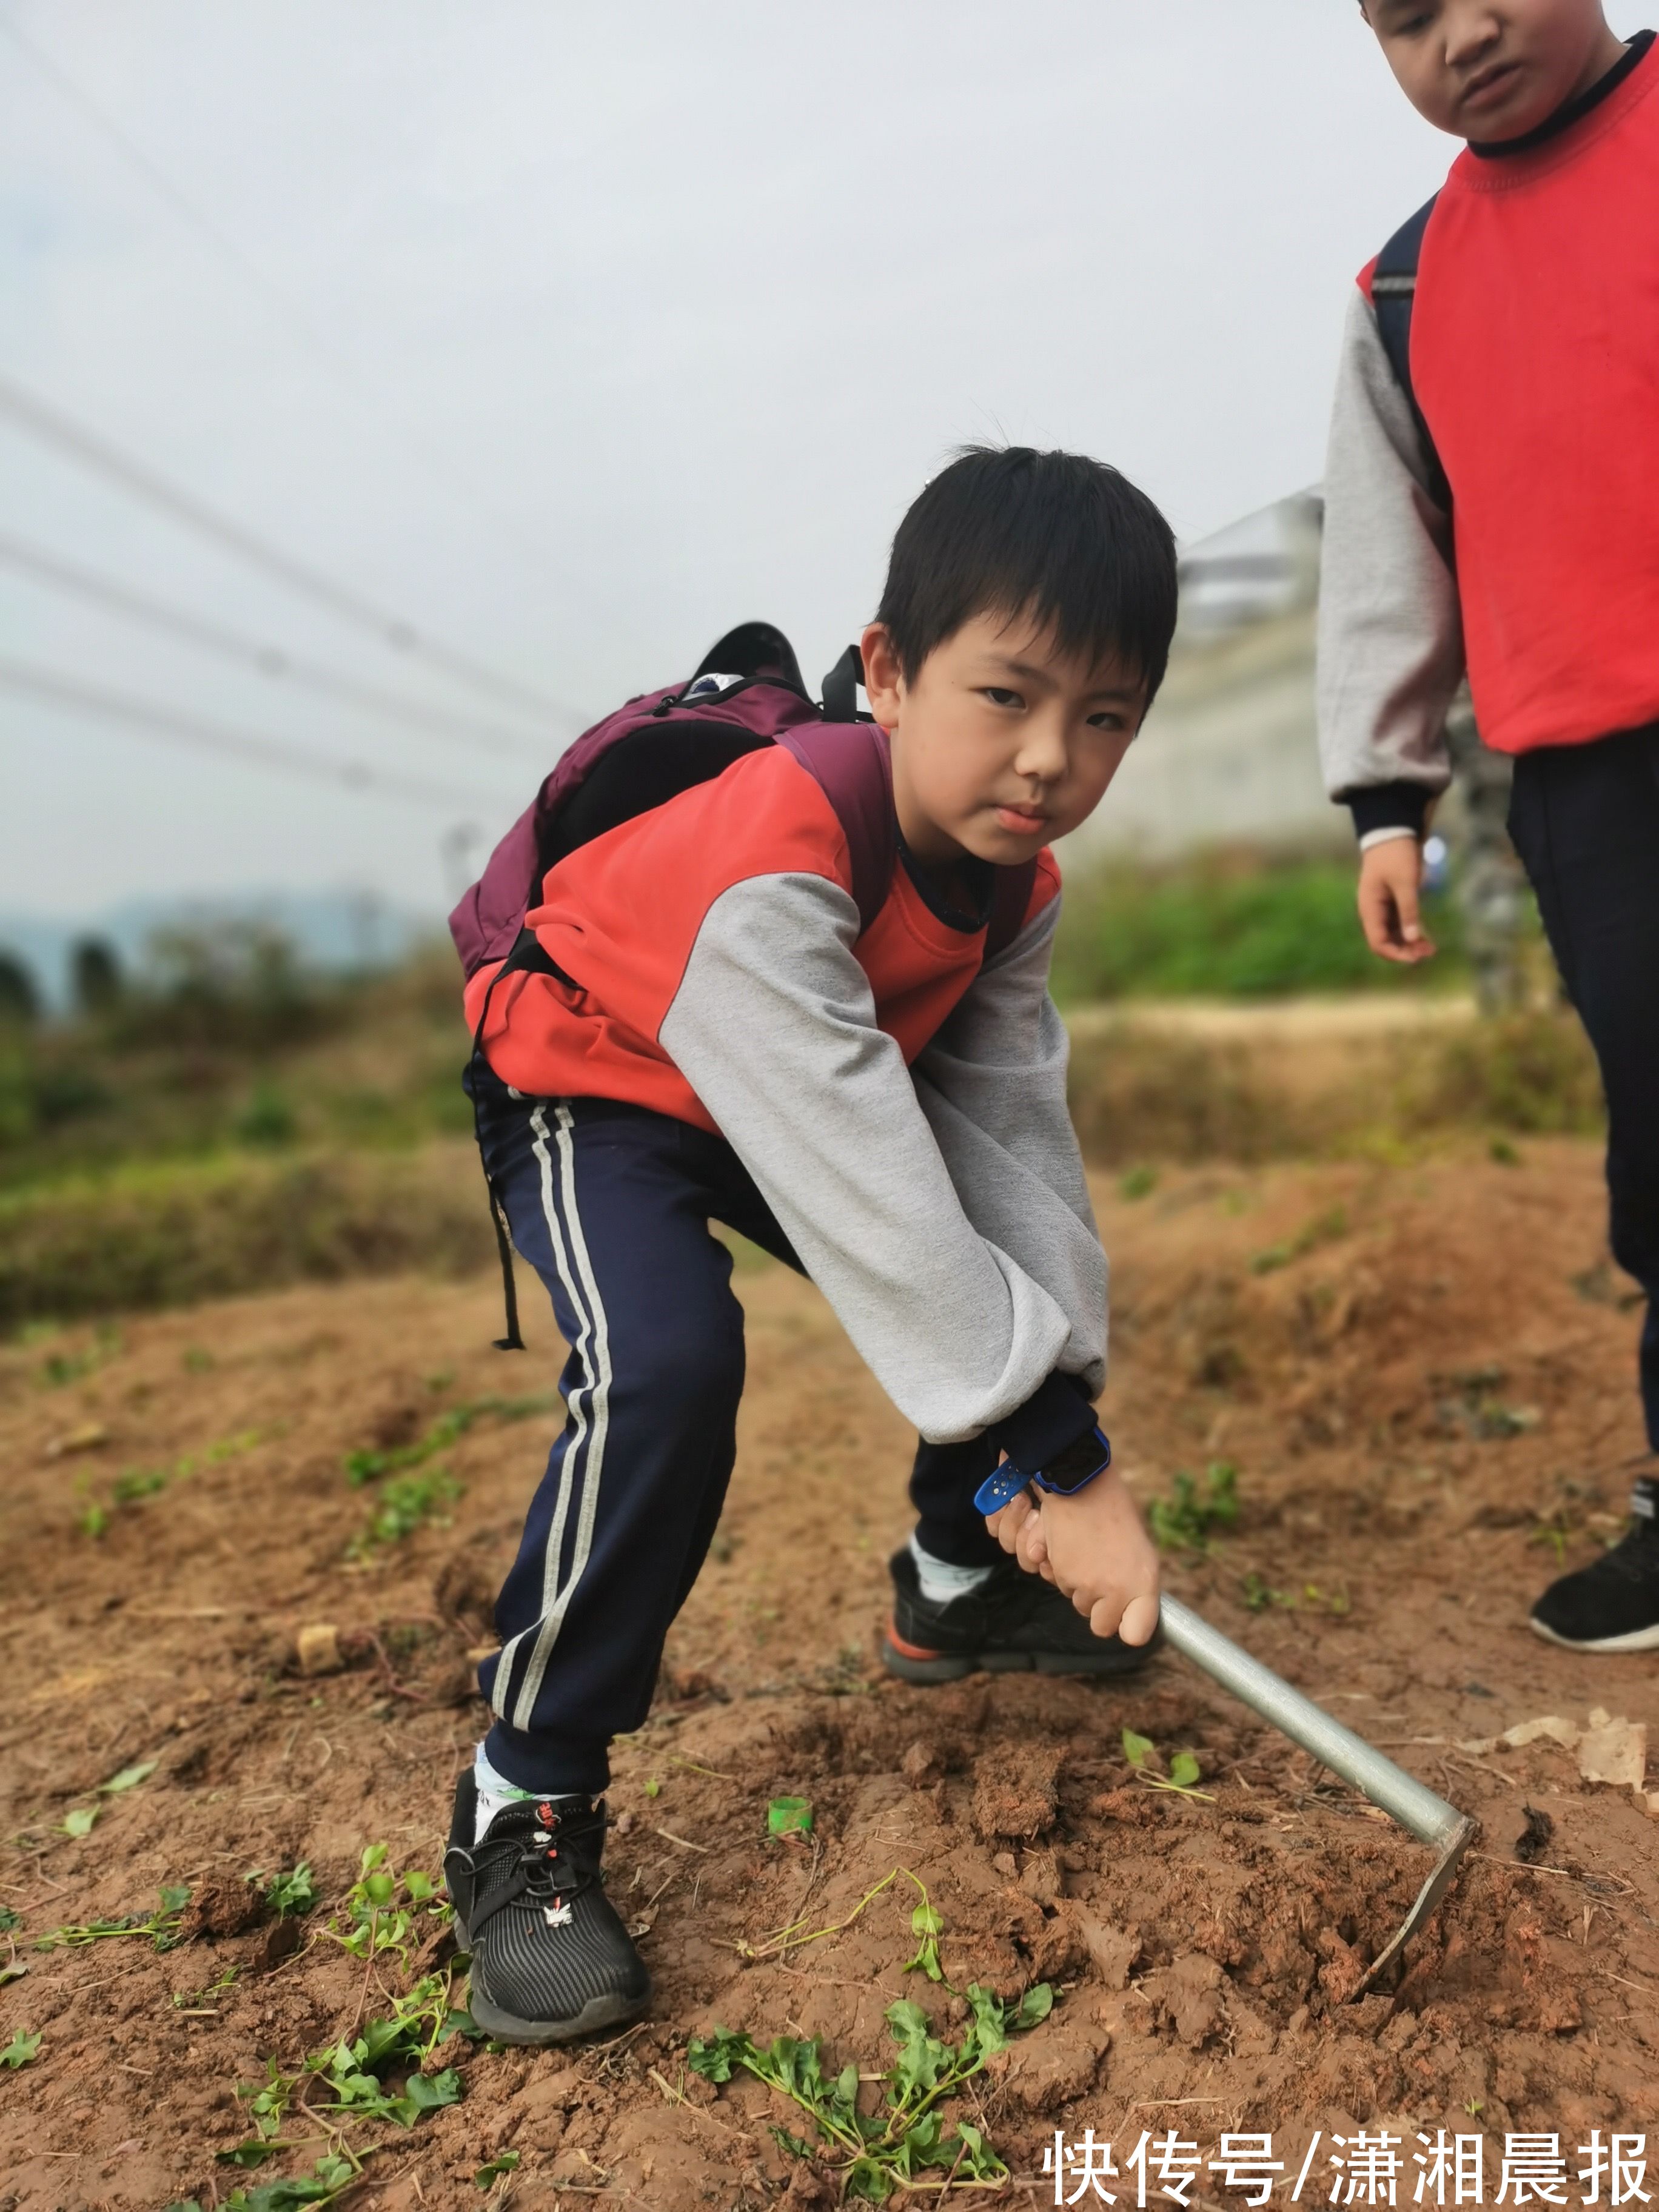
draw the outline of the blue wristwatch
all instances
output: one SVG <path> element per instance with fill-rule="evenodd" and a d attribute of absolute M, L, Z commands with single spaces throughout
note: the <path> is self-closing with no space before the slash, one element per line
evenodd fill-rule
<path fill-rule="evenodd" d="M 988 1517 L 1001 1510 L 1028 1486 L 1056 1496 L 1074 1496 L 1111 1465 L 1110 1442 L 1097 1425 L 1086 1434 L 1065 1448 L 1042 1469 L 1026 1474 L 1006 1460 L 975 1493 L 975 1509 Z"/>

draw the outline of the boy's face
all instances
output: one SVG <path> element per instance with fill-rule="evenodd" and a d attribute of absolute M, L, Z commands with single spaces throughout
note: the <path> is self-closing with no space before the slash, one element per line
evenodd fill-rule
<path fill-rule="evenodd" d="M 1623 46 L 1605 21 L 1601 0 L 1362 0 L 1362 9 L 1401 88 L 1420 114 L 1440 129 L 1480 143 L 1499 143 L 1522 136 L 1546 120 L 1563 103 L 1589 87 L 1618 58 Z"/>
<path fill-rule="evenodd" d="M 906 844 L 923 862 L 945 866 L 966 854 L 1000 865 L 1019 864 L 1080 823 L 1100 803 L 1146 711 L 1144 679 L 1114 661 L 1091 666 L 1054 651 L 1052 641 L 1024 618 L 981 613 L 934 649 L 907 683 L 884 627 L 872 624 L 860 642 L 873 717 L 890 735 L 896 812 Z"/>

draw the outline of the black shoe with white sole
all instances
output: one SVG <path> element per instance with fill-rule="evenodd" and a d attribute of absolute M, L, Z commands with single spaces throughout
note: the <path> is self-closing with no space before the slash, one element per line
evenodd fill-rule
<path fill-rule="evenodd" d="M 1036 1671 L 1045 1674 L 1103 1676 L 1127 1674 L 1144 1667 L 1158 1641 L 1139 1647 L 1093 1635 L 1087 1621 L 1053 1585 L 1008 1559 L 995 1565 L 977 1589 L 940 1604 L 922 1596 L 915 1559 L 908 1547 L 894 1554 L 890 1562 L 895 1600 L 881 1650 L 888 1671 L 911 1683 L 927 1685 L 955 1680 L 977 1671 Z"/>
<path fill-rule="evenodd" d="M 1659 1649 L 1659 1476 L 1639 1479 L 1632 1490 L 1631 1526 L 1623 1538 L 1598 1560 L 1554 1582 L 1541 1595 L 1529 1616 L 1532 1627 L 1546 1638 L 1571 1650 L 1605 1654 Z"/>
<path fill-rule="evenodd" d="M 604 1802 L 568 1796 L 513 1802 L 498 1813 L 476 1844 L 477 1779 L 470 1768 L 458 1781 L 451 1836 L 443 1866 L 460 1946 L 471 1953 L 469 2012 L 485 2033 L 505 2043 L 554 2045 L 630 2021 L 644 2011 L 652 1993 L 649 1974 L 603 1887 L 600 1871 L 605 1823 Z"/>

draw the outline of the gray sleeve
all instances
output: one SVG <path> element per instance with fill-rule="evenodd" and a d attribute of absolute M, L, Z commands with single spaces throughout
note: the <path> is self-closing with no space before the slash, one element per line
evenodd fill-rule
<path fill-rule="evenodd" d="M 1463 673 L 1463 647 L 1449 516 L 1431 495 L 1422 442 L 1407 398 L 1393 374 L 1369 301 L 1356 288 L 1346 326 L 1328 449 L 1317 646 L 1317 708 L 1322 769 L 1331 794 L 1405 781 L 1437 793 L 1449 780 L 1443 733 L 1447 707 Z"/>
<path fill-rule="evenodd" d="M 970 1218 L 896 1042 L 878 1028 L 869 981 L 852 953 L 860 923 L 854 901 L 834 883 L 812 874 L 750 878 L 726 890 L 708 912 L 659 1037 L 746 1168 L 878 1381 L 926 1438 L 940 1443 L 969 1438 L 1019 1409 L 1067 1356 L 1073 1327 L 1060 1303 Z"/>
<path fill-rule="evenodd" d="M 1109 1268 L 1093 1215 L 1083 1164 L 1066 1097 L 1070 1039 L 1047 988 L 1060 902 L 1056 897 L 1031 921 L 1011 946 L 985 968 L 913 1070 L 921 1106 L 972 1225 L 1046 1289 L 1067 1316 L 1071 1332 L 1057 1366 L 1081 1376 L 1094 1396 L 1104 1382 Z"/>

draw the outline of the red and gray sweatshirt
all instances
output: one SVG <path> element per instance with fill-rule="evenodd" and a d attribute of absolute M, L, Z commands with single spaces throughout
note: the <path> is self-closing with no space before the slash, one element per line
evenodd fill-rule
<path fill-rule="evenodd" d="M 1596 85 L 1523 140 L 1464 149 L 1432 205 L 1421 238 L 1410 328 L 1411 386 L 1443 474 L 1443 485 L 1379 336 L 1368 264 L 1349 307 L 1328 447 L 1318 647 L 1319 737 L 1328 788 L 1351 805 L 1361 838 L 1422 828 L 1427 802 L 1449 779 L 1443 732 L 1447 708 L 1466 668 L 1482 738 L 1501 752 L 1577 744 L 1659 720 L 1659 58 L 1646 31 Z"/>
<path fill-rule="evenodd" d="M 512 971 L 490 996 L 481 1043 L 495 1074 L 528 1095 L 596 1097 L 635 1103 L 720 1133 L 732 1145 L 867 1364 L 901 1411 L 933 1442 L 956 1442 L 991 1429 L 1018 1465 L 1030 1469 L 1086 1429 L 1104 1373 L 1108 1272 L 1066 1103 L 1066 1035 L 1046 988 L 1060 881 L 1051 854 L 1041 855 L 1024 926 L 1007 949 L 984 963 L 990 870 L 980 912 L 956 913 L 902 851 L 884 905 L 861 935 L 846 835 L 823 788 L 784 747 L 768 747 L 568 854 L 549 872 L 526 922 L 564 977 Z M 468 984 L 466 1018 L 476 1024 L 496 969 L 486 964 Z"/>

